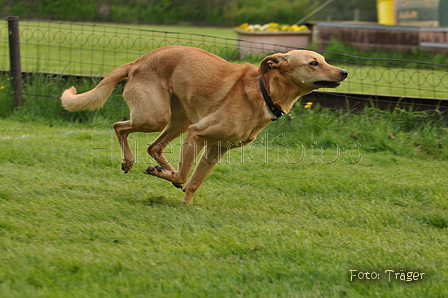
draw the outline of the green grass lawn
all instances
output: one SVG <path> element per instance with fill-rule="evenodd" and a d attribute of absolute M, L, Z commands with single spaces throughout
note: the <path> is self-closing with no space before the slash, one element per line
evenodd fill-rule
<path fill-rule="evenodd" d="M 448 290 L 448 213 L 447 192 L 448 163 L 442 160 L 411 158 L 385 152 L 371 152 L 360 149 L 344 152 L 332 163 L 328 162 L 338 155 L 334 149 L 318 152 L 306 147 L 306 157 L 298 163 L 302 151 L 290 152 L 287 159 L 284 147 L 265 147 L 261 144 L 245 148 L 244 154 L 236 149 L 214 169 L 197 193 L 194 206 L 186 206 L 181 203 L 183 194 L 167 182 L 142 174 L 150 161 L 144 154 L 144 146 L 156 136 L 136 133 L 131 143 L 140 160 L 128 175 L 121 173 L 119 146 L 112 136 L 112 129 L 103 125 L 90 126 L 70 124 L 54 127 L 37 123 L 0 120 L 0 289 L 1 297 L 295 297 L 446 297 Z M 419 272 L 417 280 L 403 282 L 400 278 L 404 272 Z M 359 272 L 369 272 L 378 279 L 359 279 Z M 171 149 L 175 153 L 180 143 L 175 143 Z"/>

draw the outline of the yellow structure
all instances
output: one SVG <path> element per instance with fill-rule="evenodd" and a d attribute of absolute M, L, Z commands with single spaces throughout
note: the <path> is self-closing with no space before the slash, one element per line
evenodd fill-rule
<path fill-rule="evenodd" d="M 384 25 L 396 25 L 395 0 L 377 0 L 378 23 Z"/>

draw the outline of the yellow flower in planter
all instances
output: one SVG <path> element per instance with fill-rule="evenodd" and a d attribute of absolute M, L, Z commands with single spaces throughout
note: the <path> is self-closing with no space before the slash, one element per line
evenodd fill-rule
<path fill-rule="evenodd" d="M 240 25 L 235 28 L 243 30 L 247 30 L 249 29 L 249 25 L 248 23 L 244 23 Z"/>
<path fill-rule="evenodd" d="M 313 103 L 314 102 L 307 102 L 304 107 L 306 109 L 310 109 L 312 107 Z"/>
<path fill-rule="evenodd" d="M 257 24 L 251 25 L 247 23 L 244 23 L 236 27 L 236 29 L 244 30 L 249 31 L 305 31 L 310 29 L 305 25 L 300 25 L 302 26 L 294 25 L 296 24 L 290 26 L 286 24 L 279 25 L 281 24 L 278 23 L 273 22 L 262 25 Z"/>
<path fill-rule="evenodd" d="M 290 28 L 291 31 L 305 31 L 310 29 L 305 25 L 297 26 L 299 25 L 292 25 Z"/>
<path fill-rule="evenodd" d="M 278 23 L 273 22 L 266 24 L 269 26 L 267 27 L 273 28 L 277 28 L 281 25 Z"/>

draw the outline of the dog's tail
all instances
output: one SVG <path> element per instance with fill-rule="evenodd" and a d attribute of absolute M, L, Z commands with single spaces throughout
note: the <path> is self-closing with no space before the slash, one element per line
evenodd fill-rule
<path fill-rule="evenodd" d="M 76 94 L 76 90 L 74 86 L 66 90 L 62 94 L 61 99 L 62 105 L 66 110 L 71 111 L 78 111 L 88 109 L 98 109 L 102 107 L 105 103 L 107 99 L 112 92 L 116 85 L 123 79 L 127 78 L 129 72 L 130 66 L 134 63 L 129 63 L 119 67 L 106 76 L 95 88 L 89 91 L 80 94 Z"/>

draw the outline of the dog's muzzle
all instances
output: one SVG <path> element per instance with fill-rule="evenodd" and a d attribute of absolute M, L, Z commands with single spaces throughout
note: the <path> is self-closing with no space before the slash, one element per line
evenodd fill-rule
<path fill-rule="evenodd" d="M 322 87 L 333 88 L 339 87 L 341 83 L 340 82 L 344 80 L 348 77 L 348 71 L 344 70 L 342 70 L 340 71 L 341 79 L 338 81 L 317 81 L 312 84 Z"/>

